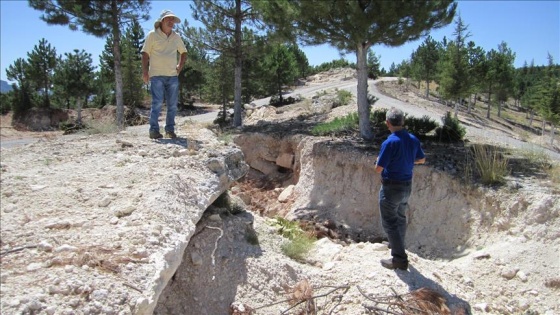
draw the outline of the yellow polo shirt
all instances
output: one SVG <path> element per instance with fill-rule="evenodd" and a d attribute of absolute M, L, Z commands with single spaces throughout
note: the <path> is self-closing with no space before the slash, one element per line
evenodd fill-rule
<path fill-rule="evenodd" d="M 177 53 L 182 54 L 188 52 L 181 38 L 177 33 L 173 32 L 168 36 L 160 30 L 162 28 L 158 28 L 149 32 L 143 45 L 142 52 L 149 54 L 149 77 L 158 76 L 177 76 L 178 57 Z"/>

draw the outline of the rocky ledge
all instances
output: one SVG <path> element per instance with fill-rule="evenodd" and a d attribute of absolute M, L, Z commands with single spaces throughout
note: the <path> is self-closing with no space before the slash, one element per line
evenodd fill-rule
<path fill-rule="evenodd" d="M 193 125 L 180 130 L 178 139 L 149 140 L 143 132 L 126 131 L 118 134 L 63 137 L 55 139 L 45 139 L 30 145 L 2 150 L 1 163 L 1 309 L 4 314 L 151 314 L 163 289 L 177 269 L 197 223 L 206 209 L 238 179 L 249 170 L 239 149 L 219 141 L 210 130 Z"/>

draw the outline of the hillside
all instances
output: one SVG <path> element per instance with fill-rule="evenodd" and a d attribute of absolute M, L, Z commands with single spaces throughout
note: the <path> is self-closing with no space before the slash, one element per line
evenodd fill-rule
<path fill-rule="evenodd" d="M 12 90 L 12 86 L 7 82 L 2 80 L 0 80 L 0 93 L 6 93 Z"/>
<path fill-rule="evenodd" d="M 442 295 L 451 314 L 558 314 L 560 232 L 560 187 L 550 176 L 532 171 L 514 172 L 502 188 L 463 184 L 465 146 L 425 144 L 429 163 L 416 169 L 407 242 L 412 263 L 408 271 L 391 271 L 381 267 L 378 260 L 389 256 L 380 228 L 376 203 L 379 179 L 372 169 L 377 147 L 353 137 L 310 137 L 305 131 L 314 124 L 355 111 L 355 102 L 332 109 L 334 89 L 356 89 L 352 70 L 320 74 L 308 79 L 306 85 L 292 92 L 303 96 L 304 101 L 287 107 L 249 106 L 243 129 L 224 133 L 191 117 L 178 118 L 178 140 L 149 141 L 145 129 L 132 128 L 117 134 L 105 134 L 43 137 L 31 144 L 1 150 L 1 302 L 2 314 L 283 314 L 404 314 L 396 306 L 420 288 L 428 288 Z M 278 215 L 301 219 L 323 236 L 302 260 L 290 259 L 281 250 L 288 240 L 280 235 L 271 217 Z M 406 102 L 385 96 L 402 92 L 388 83 L 382 95 L 372 83 L 372 92 L 380 98 L 375 107 L 399 106 L 412 115 L 430 114 L 437 118 L 446 108 L 411 98 Z M 468 127 L 473 130 L 470 142 L 511 138 L 508 147 L 527 143 L 513 137 L 515 128 L 485 129 L 486 123 Z M 235 206 L 214 202 L 226 190 Z M 257 99 L 256 106 L 267 102 Z"/>

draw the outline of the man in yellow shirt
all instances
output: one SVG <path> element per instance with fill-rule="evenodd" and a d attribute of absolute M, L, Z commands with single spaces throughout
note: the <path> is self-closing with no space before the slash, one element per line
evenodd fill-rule
<path fill-rule="evenodd" d="M 150 124 L 149 135 L 151 139 L 161 139 L 163 136 L 160 132 L 158 120 L 165 97 L 167 108 L 165 131 L 166 136 L 173 139 L 177 137 L 175 133 L 175 116 L 177 111 L 177 107 L 179 87 L 178 75 L 184 65 L 187 55 L 187 50 L 180 36 L 173 31 L 174 24 L 182 21 L 169 10 L 164 10 L 154 25 L 154 30 L 150 31 L 145 40 L 142 50 L 142 60 L 143 80 L 146 85 L 150 81 L 152 101 L 149 122 Z M 180 57 L 177 57 L 177 52 Z"/>

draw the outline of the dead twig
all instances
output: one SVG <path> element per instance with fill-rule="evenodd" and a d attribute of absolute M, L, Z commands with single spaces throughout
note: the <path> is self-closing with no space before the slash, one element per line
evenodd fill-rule
<path fill-rule="evenodd" d="M 37 248 L 39 246 L 37 245 L 28 245 L 26 246 L 25 246 L 14 248 L 10 250 L 7 250 L 3 252 L 0 252 L 0 256 L 3 256 L 7 254 L 21 251 L 25 249 Z"/>

